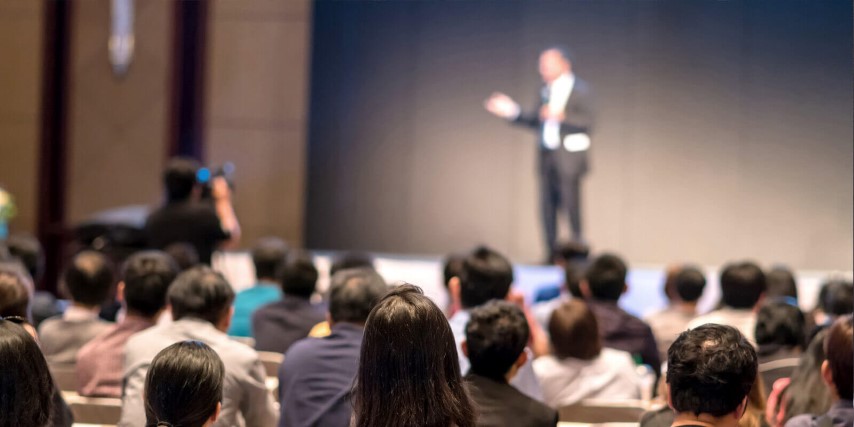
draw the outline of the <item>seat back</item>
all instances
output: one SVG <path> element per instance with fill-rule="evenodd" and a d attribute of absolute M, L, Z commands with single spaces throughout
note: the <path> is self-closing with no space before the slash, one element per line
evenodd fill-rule
<path fill-rule="evenodd" d="M 75 423 L 101 425 L 114 425 L 119 422 L 121 415 L 122 401 L 118 398 L 102 398 L 86 397 L 80 396 L 75 393 L 63 393 L 63 396 L 70 408 L 73 414 Z"/>
<path fill-rule="evenodd" d="M 585 399 L 579 403 L 559 408 L 559 420 L 567 422 L 596 424 L 607 423 L 638 423 L 642 415 L 649 407 L 639 400 L 615 400 Z"/>
<path fill-rule="evenodd" d="M 72 365 L 49 365 L 49 369 L 60 391 L 77 391 L 77 383 L 75 367 Z"/>

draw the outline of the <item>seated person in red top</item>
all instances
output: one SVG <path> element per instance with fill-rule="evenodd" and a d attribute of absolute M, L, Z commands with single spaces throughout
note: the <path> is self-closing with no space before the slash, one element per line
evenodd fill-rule
<path fill-rule="evenodd" d="M 104 255 L 94 251 L 84 251 L 75 256 L 63 276 L 63 284 L 72 299 L 71 304 L 61 316 L 55 316 L 42 322 L 38 329 L 39 337 L 45 357 L 50 365 L 74 366 L 78 350 L 96 336 L 108 329 L 112 324 L 98 318 L 100 306 L 107 300 L 114 282 L 112 267 Z"/>
<path fill-rule="evenodd" d="M 123 279 L 118 286 L 117 298 L 124 303 L 126 314 L 123 320 L 96 337 L 80 349 L 77 356 L 77 392 L 82 396 L 121 397 L 125 352 L 125 345 L 131 335 L 155 325 L 159 317 L 165 310 L 167 289 L 178 273 L 178 268 L 172 259 L 165 253 L 158 251 L 145 251 L 134 254 L 126 261 L 122 275 Z"/>

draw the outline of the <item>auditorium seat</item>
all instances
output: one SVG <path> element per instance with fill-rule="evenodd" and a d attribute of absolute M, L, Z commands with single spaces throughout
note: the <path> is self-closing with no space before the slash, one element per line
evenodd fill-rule
<path fill-rule="evenodd" d="M 278 377 L 278 370 L 284 359 L 284 355 L 280 353 L 259 351 L 258 354 L 261 361 L 264 366 L 266 373 L 267 377 Z"/>
<path fill-rule="evenodd" d="M 75 367 L 72 365 L 50 365 L 49 369 L 57 385 L 61 391 L 76 391 L 77 387 Z"/>
<path fill-rule="evenodd" d="M 105 398 L 83 397 L 74 392 L 62 392 L 63 397 L 73 413 L 75 424 L 114 425 L 118 423 L 121 415 L 121 399 L 117 398 Z"/>
<path fill-rule="evenodd" d="M 564 422 L 590 424 L 613 423 L 638 423 L 643 413 L 652 407 L 640 400 L 617 400 L 595 399 L 585 399 L 579 403 L 572 405 L 565 406 L 559 409 L 559 420 Z"/>

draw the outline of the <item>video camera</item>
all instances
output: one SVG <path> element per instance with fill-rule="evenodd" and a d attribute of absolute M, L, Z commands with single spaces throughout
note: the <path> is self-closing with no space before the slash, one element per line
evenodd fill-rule
<path fill-rule="evenodd" d="M 234 182 L 233 178 L 235 170 L 235 165 L 231 162 L 224 162 L 221 166 L 211 167 L 203 167 L 199 168 L 196 174 L 197 181 L 202 188 L 201 196 L 202 200 L 212 200 L 212 180 L 217 177 L 224 177 L 232 191 L 234 190 Z"/>

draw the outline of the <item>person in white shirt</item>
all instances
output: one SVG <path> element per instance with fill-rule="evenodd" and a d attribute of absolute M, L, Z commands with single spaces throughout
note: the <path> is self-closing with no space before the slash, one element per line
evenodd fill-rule
<path fill-rule="evenodd" d="M 670 301 L 670 305 L 664 309 L 648 315 L 644 319 L 651 327 L 656 338 L 661 360 L 666 360 L 668 349 L 678 336 L 697 315 L 696 311 L 697 303 L 703 292 L 706 284 L 706 277 L 699 268 L 688 265 L 679 265 L 668 268 L 665 286 L 665 293 Z"/>
<path fill-rule="evenodd" d="M 722 298 L 722 307 L 718 309 L 696 318 L 687 325 L 690 330 L 708 323 L 713 323 L 731 326 L 737 329 L 755 346 L 756 313 L 763 300 L 767 285 L 765 275 L 760 267 L 752 262 L 745 261 L 726 265 L 721 272 L 720 282 Z"/>
<path fill-rule="evenodd" d="M 572 60 L 566 49 L 553 46 L 543 51 L 539 58 L 539 73 L 544 83 L 540 91 L 538 107 L 529 111 L 522 111 L 518 103 L 508 96 L 499 92 L 493 93 L 486 101 L 484 107 L 491 113 L 515 124 L 535 129 L 538 136 L 541 201 L 541 207 L 549 261 L 552 257 L 557 239 L 557 210 L 567 211 L 573 241 L 583 241 L 580 211 L 580 181 L 588 169 L 586 152 L 589 146 L 594 117 L 592 98 L 588 84 L 573 74 Z"/>
<path fill-rule="evenodd" d="M 575 404 L 584 399 L 595 398 L 622 399 L 640 399 L 641 378 L 636 372 L 636 365 L 628 352 L 602 347 L 596 318 L 585 302 L 577 298 L 567 301 L 552 313 L 548 329 L 550 334 L 552 354 L 541 357 L 534 361 L 533 368 L 541 386 L 545 403 L 555 408 Z"/>

